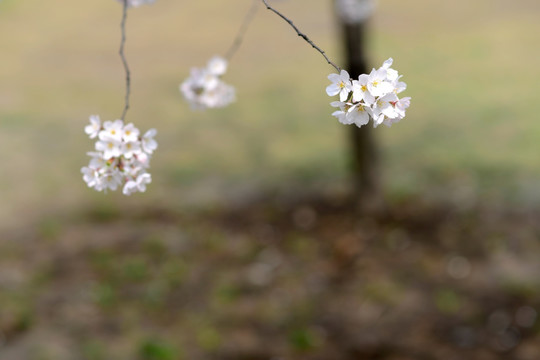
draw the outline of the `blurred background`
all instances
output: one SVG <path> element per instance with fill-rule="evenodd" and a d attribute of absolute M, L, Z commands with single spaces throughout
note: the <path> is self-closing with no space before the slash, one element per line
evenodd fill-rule
<path fill-rule="evenodd" d="M 247 0 L 161 1 L 128 11 L 126 55 L 132 72 L 131 108 L 125 119 L 142 129 L 157 128 L 159 147 L 152 160 L 152 183 L 145 194 L 98 193 L 86 187 L 79 172 L 94 144 L 83 132 L 90 114 L 99 114 L 103 120 L 119 118 L 123 109 L 125 76 L 118 54 L 122 8 L 116 1 L 2 0 L 0 4 L 0 149 L 4 159 L 0 175 L 0 360 L 126 359 L 247 359 L 540 359 L 540 243 L 540 185 L 538 104 L 540 4 L 537 0 L 407 0 L 380 0 L 369 24 L 368 60 L 376 68 L 389 56 L 409 87 L 404 94 L 413 100 L 403 122 L 374 131 L 379 150 L 384 210 L 370 214 L 358 212 L 351 195 L 347 128 L 334 119 L 325 90 L 332 68 L 282 20 L 261 6 L 224 79 L 237 88 L 237 102 L 223 110 L 192 112 L 177 90 L 192 66 L 203 66 L 211 56 L 225 54 L 252 2 Z M 331 0 L 287 1 L 273 3 L 338 63 L 343 63 L 343 43 Z"/>

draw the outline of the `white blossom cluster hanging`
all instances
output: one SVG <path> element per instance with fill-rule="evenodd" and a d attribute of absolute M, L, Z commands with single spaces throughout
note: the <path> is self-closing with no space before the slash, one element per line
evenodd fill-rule
<path fill-rule="evenodd" d="M 219 56 L 215 56 L 210 60 L 205 68 L 192 68 L 190 77 L 185 80 L 180 86 L 180 90 L 184 97 L 189 103 L 194 110 L 203 110 L 207 108 L 218 108 L 227 106 L 235 100 L 235 89 L 221 80 L 227 69 L 227 60 Z"/>
<path fill-rule="evenodd" d="M 124 195 L 130 195 L 135 192 L 145 192 L 147 184 L 151 183 L 151 175 L 147 172 L 152 154 L 157 147 L 157 143 L 154 137 L 157 133 L 155 129 L 151 129 L 141 136 L 139 130 L 131 123 L 124 125 L 123 120 L 106 121 L 102 124 L 99 116 L 94 115 L 90 117 L 90 125 L 85 126 L 85 131 L 91 139 L 97 138 L 95 145 L 95 151 L 87 153 L 91 158 L 88 166 L 82 168 L 83 179 L 88 186 L 98 191 L 116 190 L 122 185 Z"/>
<path fill-rule="evenodd" d="M 389 126 L 405 117 L 405 113 L 410 104 L 410 97 L 399 98 L 398 94 L 406 89 L 406 83 L 399 81 L 401 77 L 397 71 L 391 68 L 394 59 L 390 58 L 378 69 L 373 69 L 369 75 L 365 74 L 360 75 L 358 80 L 352 80 L 347 71 L 341 70 L 340 74 L 329 74 L 328 79 L 333 83 L 326 88 L 327 95 L 332 96 L 339 95 L 339 101 L 335 101 L 330 104 L 339 109 L 332 114 L 344 125 L 355 124 L 359 127 L 366 125 L 372 118 L 374 127 L 383 123 Z"/>
<path fill-rule="evenodd" d="M 90 116 L 90 124 L 84 128 L 91 139 L 97 138 L 95 145 L 95 151 L 87 153 L 91 158 L 89 164 L 81 169 L 84 180 L 88 186 L 98 191 L 117 190 L 120 186 L 125 195 L 145 191 L 147 186 L 152 180 L 151 175 L 147 172 L 152 154 L 157 148 L 157 142 L 153 139 L 157 132 L 152 128 L 141 136 L 139 130 L 132 123 L 124 124 L 125 114 L 129 108 L 130 86 L 130 72 L 124 52 L 126 37 L 126 23 L 128 8 L 154 3 L 156 0 L 115 0 L 122 4 L 120 55 L 126 74 L 126 88 L 125 105 L 122 115 L 119 120 L 101 122 L 99 115 Z M 261 0 L 265 7 L 286 21 L 300 37 L 317 50 L 338 73 L 330 74 L 327 78 L 333 83 L 325 89 L 329 96 L 339 96 L 339 100 L 330 104 L 339 109 L 332 114 L 343 124 L 354 124 L 360 127 L 367 124 L 371 118 L 375 127 L 383 123 L 389 126 L 405 117 L 406 110 L 410 105 L 410 97 L 399 98 L 398 94 L 406 89 L 406 84 L 400 81 L 401 77 L 397 71 L 391 67 L 393 63 L 392 58 L 386 60 L 379 69 L 373 69 L 370 74 L 362 74 L 357 79 L 351 79 L 349 73 L 339 67 L 329 59 L 325 52 L 295 26 L 293 22 L 269 4 L 267 0 Z M 242 24 L 238 33 L 231 46 L 224 57 L 216 56 L 210 59 L 205 68 L 191 68 L 191 74 L 178 88 L 194 110 L 225 107 L 236 100 L 235 88 L 221 80 L 227 70 L 228 63 L 239 48 L 248 26 L 255 14 L 258 2 L 254 1 Z M 337 0 L 336 5 L 341 14 L 355 15 L 348 20 L 355 22 L 362 20 L 370 14 L 373 8 L 373 0 Z"/>

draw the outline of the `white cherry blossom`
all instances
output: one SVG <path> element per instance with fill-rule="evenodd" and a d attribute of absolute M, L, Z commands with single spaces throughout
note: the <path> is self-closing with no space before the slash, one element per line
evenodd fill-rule
<path fill-rule="evenodd" d="M 327 77 L 332 83 L 331 85 L 327 86 L 326 91 L 329 96 L 334 96 L 339 94 L 340 101 L 346 101 L 349 95 L 349 93 L 352 89 L 352 85 L 349 74 L 346 70 L 341 70 L 340 74 L 331 74 Z"/>
<path fill-rule="evenodd" d="M 350 104 L 343 102 L 339 101 L 335 101 L 331 103 L 331 106 L 340 108 L 336 111 L 331 114 L 336 117 L 340 123 L 347 125 L 349 125 L 353 123 L 352 119 L 348 116 L 348 112 L 351 106 Z"/>
<path fill-rule="evenodd" d="M 129 123 L 123 127 L 123 131 L 122 136 L 123 140 L 127 142 L 133 142 L 138 140 L 140 131 L 139 130 L 139 129 L 135 127 L 133 123 Z"/>
<path fill-rule="evenodd" d="M 141 140 L 143 149 L 147 154 L 151 154 L 156 150 L 158 145 L 156 140 L 153 138 L 155 137 L 157 133 L 156 129 L 152 128 L 145 133 Z"/>
<path fill-rule="evenodd" d="M 90 123 L 90 125 L 85 126 L 85 133 L 88 134 L 91 139 L 96 138 L 98 135 L 101 129 L 101 121 L 99 116 L 97 115 L 91 115 L 89 119 Z"/>
<path fill-rule="evenodd" d="M 127 141 L 129 142 L 124 142 L 122 145 L 122 154 L 126 159 L 130 159 L 141 151 L 141 143 L 138 141 Z"/>
<path fill-rule="evenodd" d="M 212 89 L 205 92 L 201 97 L 202 102 L 210 108 L 216 108 L 223 107 L 227 105 L 235 100 L 235 88 L 222 82 L 220 82 L 216 87 Z"/>
<path fill-rule="evenodd" d="M 400 80 L 402 76 L 392 67 L 394 59 L 388 58 L 379 69 L 373 69 L 369 74 L 361 74 L 356 81 L 349 78 L 349 74 L 343 70 L 338 74 L 332 74 L 327 77 L 333 83 L 325 89 L 329 96 L 339 96 L 339 101 L 331 102 L 331 107 L 339 108 L 331 114 L 341 123 L 348 125 L 354 124 L 359 127 L 368 124 L 371 118 L 375 127 L 383 123 L 389 126 L 399 121 L 405 117 L 406 110 L 410 105 L 410 97 L 401 98 L 397 95 L 406 89 L 407 85 Z"/>
<path fill-rule="evenodd" d="M 83 180 L 87 183 L 88 187 L 92 187 L 100 190 L 97 191 L 101 191 L 102 187 L 101 180 L 101 175 L 98 169 L 90 166 L 86 167 L 82 167 L 81 171 L 83 175 Z"/>
<path fill-rule="evenodd" d="M 217 56 L 216 56 L 209 60 L 209 61 L 207 65 L 207 69 L 209 73 L 213 75 L 218 76 L 224 75 L 227 69 L 227 62 L 224 58 Z"/>
<path fill-rule="evenodd" d="M 117 140 L 112 137 L 105 136 L 101 137 L 100 135 L 101 139 L 95 143 L 95 149 L 98 151 L 103 152 L 103 158 L 106 160 L 112 159 L 111 158 L 120 156 L 122 153 L 122 142 Z"/>
<path fill-rule="evenodd" d="M 369 75 L 368 82 L 367 86 L 370 94 L 376 97 L 383 96 L 393 91 L 392 85 L 387 79 L 387 69 L 381 68 L 377 70 L 373 69 Z"/>
<path fill-rule="evenodd" d="M 405 97 L 398 100 L 395 105 L 396 110 L 398 114 L 401 118 L 405 117 L 405 113 L 406 109 L 410 106 L 410 97 Z"/>
<path fill-rule="evenodd" d="M 368 104 L 373 104 L 375 101 L 375 97 L 369 92 L 368 88 L 369 76 L 365 74 L 361 74 L 357 80 L 353 80 L 352 85 L 352 101 L 357 102 L 363 101 Z"/>
<path fill-rule="evenodd" d="M 146 185 L 150 183 L 151 183 L 151 176 L 149 173 L 145 173 L 140 175 L 134 180 L 131 180 L 126 182 L 123 189 L 123 193 L 126 195 L 131 195 L 132 193 L 139 192 L 145 192 L 146 190 Z"/>
<path fill-rule="evenodd" d="M 396 94 L 392 92 L 378 99 L 377 100 L 373 108 L 373 112 L 374 124 L 375 127 L 379 125 L 383 122 L 385 118 L 396 118 L 398 115 L 395 108 L 394 104 L 399 100 Z"/>
<path fill-rule="evenodd" d="M 119 170 L 115 169 L 112 169 L 106 172 L 105 172 L 101 178 L 101 183 L 103 187 L 104 190 L 111 189 L 109 190 L 115 191 L 120 185 L 122 181 L 122 176 Z"/>
<path fill-rule="evenodd" d="M 121 141 L 124 133 L 123 128 L 123 120 L 116 120 L 114 121 L 105 121 L 103 124 L 103 130 L 99 132 L 99 136 L 101 140 L 108 139 L 113 139 L 117 141 Z"/>
<path fill-rule="evenodd" d="M 400 121 L 401 119 L 405 117 L 405 113 L 406 109 L 410 106 L 410 97 L 406 97 L 398 100 L 395 104 L 395 109 L 397 116 L 393 118 L 386 118 L 383 123 L 388 126 L 390 126 L 395 123 Z"/>
<path fill-rule="evenodd" d="M 216 56 L 209 60 L 206 68 L 195 68 L 191 69 L 191 74 L 180 86 L 180 90 L 186 100 L 194 110 L 203 110 L 209 108 L 218 108 L 227 106 L 235 100 L 235 89 L 221 80 L 227 69 L 227 61 L 223 58 Z"/>
<path fill-rule="evenodd" d="M 95 151 L 87 153 L 90 158 L 89 164 L 81 169 L 83 179 L 88 186 L 98 191 L 117 190 L 119 186 L 123 188 L 123 193 L 128 195 L 134 192 L 145 192 L 147 184 L 151 183 L 151 177 L 147 170 L 149 168 L 151 156 L 158 146 L 154 137 L 157 133 L 155 129 L 150 129 L 141 138 L 139 129 L 131 123 L 125 125 L 121 119 L 113 121 L 106 121 L 97 129 L 86 131 L 90 137 L 97 132 L 98 138 L 95 144 Z"/>
<path fill-rule="evenodd" d="M 369 120 L 372 115 L 372 110 L 366 104 L 358 103 L 350 108 L 348 112 L 349 121 L 355 124 L 359 127 L 368 124 Z"/>
<path fill-rule="evenodd" d="M 382 66 L 382 68 L 386 70 L 387 72 L 386 76 L 388 81 L 392 82 L 396 81 L 399 75 L 397 71 L 391 68 L 394 59 L 390 58 L 384 62 Z"/>

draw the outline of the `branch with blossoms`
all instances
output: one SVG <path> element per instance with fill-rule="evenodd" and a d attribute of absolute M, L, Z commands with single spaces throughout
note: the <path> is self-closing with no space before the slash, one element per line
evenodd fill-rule
<path fill-rule="evenodd" d="M 332 74 L 327 77 L 333 83 L 326 88 L 327 95 L 332 96 L 339 95 L 339 101 L 335 101 L 330 104 L 340 109 L 331 114 L 343 124 L 349 125 L 354 124 L 360 127 L 368 123 L 371 118 L 375 127 L 383 123 L 388 127 L 404 118 L 406 109 L 410 106 L 410 97 L 399 98 L 397 95 L 406 89 L 407 85 L 400 81 L 401 77 L 397 71 L 391 68 L 394 59 L 390 58 L 378 69 L 373 69 L 369 75 L 365 74 L 360 75 L 357 80 L 352 80 L 347 71 L 342 70 L 340 74 Z"/>
<path fill-rule="evenodd" d="M 129 195 L 135 192 L 144 192 L 151 181 L 151 175 L 147 172 L 151 156 L 157 147 L 154 137 L 157 133 L 155 129 L 151 129 L 141 136 L 139 130 L 131 123 L 125 125 L 124 121 L 129 107 L 130 90 L 130 71 L 124 51 L 126 39 L 126 24 L 128 8 L 152 3 L 156 0 L 116 0 L 123 4 L 121 27 L 121 40 L 119 53 L 126 73 L 126 91 L 124 108 L 120 119 L 102 122 L 97 114 L 90 117 L 90 124 L 84 129 L 91 139 L 97 138 L 94 151 L 87 154 L 91 157 L 89 165 L 82 168 L 83 178 L 88 186 L 98 191 L 116 190 L 119 186 L 123 188 L 123 193 Z M 407 88 L 397 71 L 392 68 L 393 60 L 388 58 L 379 69 L 373 69 L 370 74 L 362 74 L 357 79 L 351 79 L 348 72 L 338 66 L 305 34 L 284 14 L 270 6 L 267 0 L 261 0 L 266 8 L 274 13 L 289 24 L 299 36 L 321 54 L 325 59 L 338 73 L 328 75 L 329 80 L 333 83 L 325 89 L 329 96 L 339 96 L 339 101 L 335 101 L 330 104 L 339 109 L 332 114 L 343 124 L 354 124 L 360 127 L 368 123 L 371 118 L 375 127 L 381 124 L 390 125 L 404 118 L 406 110 L 410 105 L 410 97 L 399 98 L 398 94 Z M 192 68 L 190 76 L 180 86 L 180 90 L 193 109 L 201 109 L 225 107 L 235 100 L 235 89 L 222 80 L 232 56 L 238 51 L 249 25 L 255 16 L 258 0 L 253 0 L 253 4 L 246 15 L 234 40 L 225 57 L 215 56 L 202 68 Z"/>
<path fill-rule="evenodd" d="M 224 57 L 215 56 L 209 60 L 206 67 L 202 68 L 192 68 L 190 76 L 180 85 L 180 91 L 193 110 L 204 110 L 208 108 L 220 108 L 225 107 L 235 101 L 236 97 L 234 87 L 224 82 L 222 78 L 226 72 L 229 63 L 240 47 L 243 41 L 246 32 L 257 11 L 259 5 L 258 0 L 253 0 L 252 5 L 246 14 L 238 32 Z"/>
<path fill-rule="evenodd" d="M 331 102 L 331 106 L 341 109 L 332 113 L 343 125 L 355 124 L 359 127 L 365 125 L 372 119 L 375 128 L 382 123 L 389 126 L 405 117 L 405 111 L 410 105 L 410 97 L 399 99 L 396 95 L 406 89 L 406 83 L 398 81 L 401 77 L 398 72 L 390 67 L 393 62 L 392 57 L 386 61 L 380 69 L 373 69 L 369 75 L 365 74 L 360 75 L 358 80 L 352 79 L 347 71 L 343 70 L 330 60 L 324 51 L 296 27 L 291 20 L 268 4 L 267 0 L 262 0 L 268 10 L 272 11 L 288 23 L 302 39 L 323 55 L 327 62 L 337 70 L 339 74 L 331 74 L 327 77 L 333 83 L 325 89 L 329 96 L 339 95 L 340 101 Z"/>
<path fill-rule="evenodd" d="M 91 139 L 97 138 L 94 151 L 86 153 L 91 157 L 89 164 L 81 169 L 83 179 L 88 186 L 98 191 L 116 190 L 121 186 L 123 194 L 130 195 L 135 192 L 146 192 L 146 187 L 152 180 L 151 176 L 147 171 L 150 165 L 151 156 L 158 146 L 154 138 L 157 132 L 155 129 L 151 129 L 141 136 L 138 128 L 132 123 L 124 124 L 125 117 L 129 108 L 130 86 L 130 72 L 124 50 L 126 38 L 126 24 L 128 8 L 140 6 L 145 3 L 150 3 L 154 0 L 117 0 L 123 3 L 121 26 L 121 40 L 119 53 L 126 73 L 126 86 L 125 103 L 121 118 L 113 121 L 106 121 L 102 123 L 98 115 L 90 115 L 90 125 L 85 126 L 85 131 Z"/>

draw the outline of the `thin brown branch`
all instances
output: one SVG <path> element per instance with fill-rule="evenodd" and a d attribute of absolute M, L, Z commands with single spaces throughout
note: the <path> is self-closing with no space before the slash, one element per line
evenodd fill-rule
<path fill-rule="evenodd" d="M 267 9 L 272 11 L 284 20 L 296 31 L 297 35 L 304 39 L 307 42 L 323 56 L 327 62 L 329 64 L 335 68 L 338 73 L 342 69 L 329 59 L 325 52 L 321 49 L 310 39 L 297 28 L 291 20 L 275 9 L 270 6 L 266 0 L 262 0 Z"/>
<path fill-rule="evenodd" d="M 130 86 L 131 79 L 130 78 L 130 72 L 127 61 L 125 55 L 124 50 L 126 39 L 126 24 L 128 4 L 128 0 L 123 0 L 123 12 L 121 24 L 121 41 L 119 53 L 125 70 L 126 76 L 126 85 L 125 104 L 121 119 L 123 121 L 129 108 Z"/>
<path fill-rule="evenodd" d="M 229 62 L 241 45 L 243 41 L 246 32 L 257 11 L 259 6 L 258 0 L 251 0 L 253 1 L 252 5 L 249 10 L 246 14 L 243 21 L 241 26 L 233 42 L 227 52 L 225 57 Z"/>

